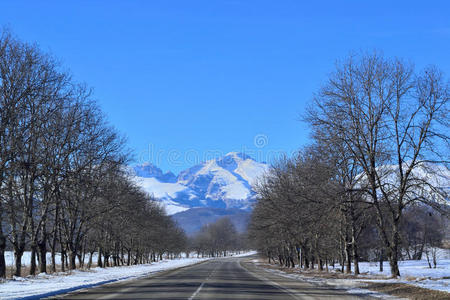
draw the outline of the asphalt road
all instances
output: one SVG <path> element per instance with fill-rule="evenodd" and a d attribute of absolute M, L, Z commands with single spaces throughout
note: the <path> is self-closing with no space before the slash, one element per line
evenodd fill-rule
<path fill-rule="evenodd" d="M 298 299 L 372 299 L 363 295 L 354 295 L 346 293 L 344 289 L 334 289 L 327 287 L 318 286 L 308 283 L 279 276 L 256 267 L 251 263 L 249 258 L 229 258 L 208 261 L 203 263 L 157 274 L 151 277 L 111 284 L 55 297 L 59 299 L 182 299 L 186 300 L 201 299 L 253 299 L 257 300 L 272 299 L 282 300 Z"/>

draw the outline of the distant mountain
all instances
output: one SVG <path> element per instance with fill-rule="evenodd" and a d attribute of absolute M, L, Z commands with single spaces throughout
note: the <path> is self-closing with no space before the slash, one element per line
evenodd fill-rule
<path fill-rule="evenodd" d="M 253 203 L 255 202 L 256 196 L 252 186 L 257 180 L 268 168 L 267 164 L 257 162 L 247 155 L 242 153 L 235 152 L 231 152 L 222 157 L 201 163 L 181 172 L 177 177 L 170 172 L 164 173 L 157 167 L 149 163 L 140 165 L 134 167 L 135 177 L 135 181 L 145 190 L 160 200 L 165 206 L 169 214 L 173 214 L 182 211 L 195 207 L 226 208 L 226 209 L 235 208 L 245 210 L 250 210 Z"/>
<path fill-rule="evenodd" d="M 154 165 L 150 163 L 146 163 L 144 164 L 135 166 L 134 169 L 136 176 L 140 177 L 149 178 L 155 178 L 162 182 L 172 182 L 170 183 L 176 182 L 177 178 L 172 172 L 163 173 L 161 169 Z"/>
<path fill-rule="evenodd" d="M 192 235 L 199 231 L 203 225 L 215 222 L 217 219 L 224 217 L 229 217 L 231 222 L 233 223 L 236 228 L 238 232 L 245 232 L 247 228 L 249 222 L 250 216 L 250 212 L 238 209 L 233 209 L 213 208 L 204 207 L 200 208 L 192 208 L 186 211 L 175 213 L 172 217 L 185 231 L 188 235 Z"/>

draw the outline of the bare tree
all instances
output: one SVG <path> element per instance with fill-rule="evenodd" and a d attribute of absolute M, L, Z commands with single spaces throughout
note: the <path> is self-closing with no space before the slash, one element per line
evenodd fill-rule
<path fill-rule="evenodd" d="M 449 94 L 449 88 L 442 75 L 436 68 L 428 68 L 421 74 L 415 75 L 412 65 L 405 63 L 398 59 L 389 60 L 376 53 L 368 55 L 352 56 L 338 66 L 316 97 L 307 118 L 314 127 L 323 127 L 341 140 L 363 171 L 363 175 L 360 180 L 360 189 L 365 191 L 369 197 L 368 201 L 375 207 L 377 214 L 377 222 L 380 235 L 385 246 L 390 263 L 392 276 L 399 276 L 398 260 L 400 237 L 398 229 L 404 208 L 417 201 L 431 203 L 442 190 L 432 182 L 420 177 L 418 170 L 424 167 L 426 162 L 448 162 L 443 148 L 434 146 L 448 145 L 447 109 Z"/>
<path fill-rule="evenodd" d="M 84 266 L 85 256 L 89 251 L 91 267 L 93 251 L 97 247 L 100 266 L 120 265 L 124 263 L 126 249 L 128 264 L 134 255 L 134 263 L 149 261 L 150 253 L 158 253 L 159 257 L 178 254 L 186 246 L 184 233 L 151 198 L 139 189 L 125 170 L 131 156 L 125 148 L 125 141 L 106 121 L 100 109 L 92 99 L 91 90 L 84 85 L 74 82 L 68 73 L 62 70 L 54 58 L 44 53 L 35 45 L 24 43 L 8 32 L 4 32 L 0 37 L 0 279 L 6 276 L 4 253 L 8 241 L 13 247 L 15 259 L 15 276 L 22 276 L 22 258 L 24 251 L 31 251 L 30 275 L 48 271 L 46 256 L 49 247 L 51 254 L 51 271 L 57 271 L 56 252 L 61 251 L 61 271 Z M 37 269 L 36 258 L 39 264 Z"/>

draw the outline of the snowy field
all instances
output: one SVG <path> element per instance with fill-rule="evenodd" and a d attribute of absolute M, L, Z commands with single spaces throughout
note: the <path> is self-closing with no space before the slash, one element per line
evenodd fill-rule
<path fill-rule="evenodd" d="M 13 266 L 15 265 L 14 260 L 14 252 L 12 251 L 5 251 L 5 261 L 7 266 Z M 29 251 L 25 251 L 22 258 L 22 265 L 24 266 L 28 266 L 30 265 L 31 257 L 31 252 Z M 51 253 L 47 253 L 46 258 L 47 256 L 47 263 L 49 267 L 51 263 Z M 56 255 L 56 264 L 60 264 L 61 260 L 61 256 L 58 252 Z M 87 261 L 89 257 L 87 255 L 86 260 Z M 96 260 L 93 261 L 96 262 Z"/>
<path fill-rule="evenodd" d="M 388 282 L 400 282 L 414 285 L 425 288 L 443 291 L 450 292 L 450 259 L 442 259 L 438 260 L 436 269 L 432 268 L 430 269 L 426 260 L 423 260 L 418 261 L 414 260 L 408 261 L 403 261 L 399 262 L 399 266 L 401 277 L 398 279 L 387 279 L 390 275 L 389 263 L 385 261 L 384 272 L 379 272 L 379 265 L 375 263 L 360 263 L 360 273 L 366 275 L 369 277 L 379 277 L 381 276 L 387 278 L 375 281 Z"/>
<path fill-rule="evenodd" d="M 358 279 L 354 279 L 314 277 L 314 273 L 310 271 L 299 271 L 295 273 L 286 273 L 282 271 L 274 269 L 266 269 L 267 271 L 275 273 L 282 276 L 302 280 L 316 284 L 324 284 L 339 288 L 348 288 L 350 293 L 366 293 L 372 296 L 385 298 L 387 296 L 363 289 L 367 282 L 405 283 L 420 287 L 430 289 L 448 292 L 450 293 L 450 259 L 440 259 L 437 263 L 437 268 L 430 269 L 426 260 L 414 261 L 403 261 L 399 262 L 401 277 L 396 279 L 390 278 L 389 262 L 384 262 L 384 272 L 379 272 L 379 265 L 376 263 L 363 262 L 359 265 L 361 274 Z M 255 264 L 258 261 L 254 260 Z M 263 266 L 268 264 L 262 264 Z"/>
<path fill-rule="evenodd" d="M 128 266 L 104 268 L 94 268 L 88 271 L 77 270 L 64 273 L 58 273 L 50 275 L 42 274 L 33 277 L 17 278 L 0 283 L 0 299 L 35 299 L 41 297 L 55 295 L 80 289 L 87 288 L 118 281 L 134 279 L 147 276 L 154 273 L 190 265 L 210 259 L 211 258 L 183 258 L 171 260 L 163 260 L 156 263 L 132 266 Z M 255 254 L 255 252 L 249 252 L 238 255 L 233 255 L 234 257 Z"/>
<path fill-rule="evenodd" d="M 437 256 L 437 265 L 436 269 L 430 268 L 426 259 L 418 260 L 399 261 L 399 266 L 401 277 L 398 279 L 389 279 L 390 275 L 390 270 L 389 263 L 385 261 L 384 265 L 383 272 L 379 272 L 379 263 L 372 263 L 364 262 L 360 263 L 360 273 L 370 278 L 377 277 L 385 278 L 378 281 L 385 282 L 399 282 L 406 283 L 425 288 L 443 291 L 450 292 L 450 249 L 438 249 Z"/>

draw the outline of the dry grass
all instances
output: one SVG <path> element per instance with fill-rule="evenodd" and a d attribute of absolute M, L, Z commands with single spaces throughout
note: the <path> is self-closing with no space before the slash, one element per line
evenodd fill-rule
<path fill-rule="evenodd" d="M 444 249 L 450 249 L 450 240 L 443 240 L 442 242 L 442 246 L 440 246 Z"/>
<path fill-rule="evenodd" d="M 439 291 L 427 289 L 407 284 L 399 283 L 374 283 L 368 282 L 368 286 L 364 288 L 376 291 L 381 293 L 388 294 L 393 296 L 415 300 L 439 300 L 450 299 L 450 293 Z"/>

